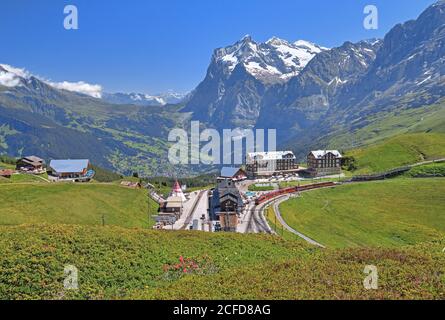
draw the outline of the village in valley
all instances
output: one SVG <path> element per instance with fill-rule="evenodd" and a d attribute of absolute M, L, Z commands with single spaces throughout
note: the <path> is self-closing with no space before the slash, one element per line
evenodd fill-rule
<path fill-rule="evenodd" d="M 154 213 L 148 204 L 148 222 L 155 230 L 182 231 L 223 232 L 277 234 L 277 223 L 272 223 L 265 215 L 266 210 L 273 209 L 274 221 L 278 220 L 283 234 L 284 229 L 311 244 L 323 247 L 322 245 L 289 226 L 281 215 L 278 205 L 292 198 L 299 197 L 304 192 L 358 182 L 382 180 L 396 176 L 409 170 L 414 166 L 404 166 L 380 173 L 353 176 L 349 174 L 345 175 L 341 168 L 347 164 L 346 158 L 337 150 L 313 150 L 306 157 L 306 163 L 300 165 L 293 151 L 252 152 L 246 154 L 244 165 L 237 167 L 221 167 L 212 184 L 205 187 L 196 187 L 189 191 L 187 184 L 181 184 L 181 178 L 174 179 L 169 193 L 162 192 L 148 179 L 140 179 L 137 174 L 127 179 L 122 175 L 118 185 L 125 188 L 147 190 L 147 202 L 151 201 L 157 204 L 158 210 Z M 49 183 L 77 183 L 81 184 L 93 182 L 96 174 L 89 159 L 55 159 L 46 164 L 44 160 L 36 156 L 27 156 L 16 160 L 15 169 L 0 169 L 0 177 L 10 179 L 15 175 L 30 175 L 35 176 Z M 445 159 L 437 159 L 413 165 L 423 165 L 442 161 Z"/>
<path fill-rule="evenodd" d="M 341 171 L 342 155 L 336 150 L 320 150 L 310 152 L 307 157 L 307 167 L 299 166 L 295 154 L 291 151 L 257 152 L 247 154 L 245 164 L 241 167 L 223 167 L 216 181 L 216 187 L 209 190 L 200 190 L 186 194 L 180 184 L 176 181 L 168 198 L 163 199 L 153 191 L 151 195 L 160 205 L 159 213 L 155 217 L 157 224 L 154 228 L 176 230 L 197 230 L 211 232 L 223 231 L 228 232 L 251 233 L 273 233 L 263 214 L 264 208 L 271 203 L 278 200 L 284 196 L 295 195 L 302 191 L 312 188 L 320 188 L 334 186 L 334 182 L 316 182 L 324 178 L 339 179 L 343 177 Z M 281 188 L 281 183 L 293 184 L 293 187 Z M 299 186 L 299 182 L 310 181 L 309 185 Z"/>
<path fill-rule="evenodd" d="M 174 301 L 147 310 L 165 311 L 170 316 L 241 316 L 290 314 L 277 300 L 443 300 L 445 296 L 445 25 L 445 0 L 381 1 L 366 6 L 358 1 L 338 1 L 325 11 L 317 1 L 251 2 L 226 0 L 223 5 L 212 1 L 122 2 L 110 6 L 90 1 L 29 5 L 23 1 L 11 1 L 2 8 L 8 19 L 0 19 L 0 33 L 5 46 L 0 63 L 0 300 L 162 300 Z M 193 301 L 204 300 L 202 308 Z"/>
<path fill-rule="evenodd" d="M 238 167 L 222 167 L 216 179 L 215 187 L 187 192 L 187 186 L 179 184 L 181 179 L 177 179 L 172 187 L 171 191 L 167 196 L 160 194 L 150 182 L 121 180 L 120 185 L 129 188 L 147 188 L 148 196 L 159 205 L 158 213 L 149 213 L 154 223 L 153 229 L 178 230 L 190 230 L 210 232 L 274 233 L 264 216 L 264 209 L 272 203 L 285 197 L 298 195 L 302 191 L 318 188 L 331 187 L 344 176 L 341 171 L 342 155 L 336 150 L 319 150 L 310 152 L 307 156 L 307 166 L 299 165 L 295 154 L 291 151 L 258 152 L 246 154 L 245 165 Z M 51 183 L 86 183 L 94 180 L 95 174 L 89 159 L 63 159 L 51 160 L 47 166 L 44 160 L 36 156 L 27 156 L 17 160 L 15 170 L 9 169 L 0 170 L 0 177 L 9 178 L 15 174 L 36 175 Z M 284 183 L 289 187 L 281 187 Z M 331 180 L 326 182 L 326 178 Z"/>

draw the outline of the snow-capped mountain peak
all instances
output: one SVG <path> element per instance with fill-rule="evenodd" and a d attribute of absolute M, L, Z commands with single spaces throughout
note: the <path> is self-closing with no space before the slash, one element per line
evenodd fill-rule
<path fill-rule="evenodd" d="M 105 93 L 102 98 L 106 101 L 110 103 L 119 104 L 131 104 L 143 106 L 163 106 L 168 104 L 172 104 L 179 103 L 184 100 L 187 94 L 183 94 L 174 92 L 170 90 L 164 93 L 153 95 L 141 93 Z"/>
<path fill-rule="evenodd" d="M 293 43 L 296 47 L 303 48 L 312 52 L 317 53 L 321 52 L 322 51 L 329 50 L 329 48 L 323 47 L 308 41 L 304 40 L 298 40 Z"/>
<path fill-rule="evenodd" d="M 223 73 L 229 76 L 233 71 L 237 65 L 242 64 L 248 73 L 265 83 L 271 83 L 282 82 L 294 76 L 298 75 L 315 55 L 327 49 L 306 41 L 300 40 L 294 43 L 291 43 L 277 37 L 273 37 L 264 43 L 256 43 L 250 36 L 246 36 L 231 46 L 215 50 L 213 60 L 218 66 L 222 67 Z"/>

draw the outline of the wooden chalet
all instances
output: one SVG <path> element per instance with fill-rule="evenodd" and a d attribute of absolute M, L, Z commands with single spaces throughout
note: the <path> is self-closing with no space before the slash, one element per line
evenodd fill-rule
<path fill-rule="evenodd" d="M 40 174 L 45 172 L 45 161 L 42 159 L 38 157 L 34 156 L 28 156 L 26 157 L 20 158 L 16 163 L 16 170 L 21 172 L 24 173 L 31 173 Z"/>
<path fill-rule="evenodd" d="M 307 172 L 312 176 L 321 176 L 341 174 L 341 162 L 342 156 L 339 151 L 335 150 L 319 150 L 317 151 L 312 151 L 307 157 L 307 162 L 308 168 Z"/>

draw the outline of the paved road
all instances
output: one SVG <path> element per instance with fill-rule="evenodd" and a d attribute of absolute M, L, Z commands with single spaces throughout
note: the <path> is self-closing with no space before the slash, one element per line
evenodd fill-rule
<path fill-rule="evenodd" d="M 180 230 L 184 230 L 188 229 L 191 224 L 192 224 L 195 213 L 198 209 L 199 208 L 202 201 L 206 199 L 205 195 L 207 195 L 208 190 L 203 190 L 199 192 L 197 196 L 194 200 L 192 207 L 186 212 L 186 216 L 185 220 L 183 224 L 180 228 Z"/>
<path fill-rule="evenodd" d="M 274 212 L 276 216 L 279 221 L 284 227 L 286 229 L 290 232 L 298 236 L 306 241 L 311 244 L 322 248 L 325 248 L 325 246 L 310 238 L 299 232 L 288 225 L 282 217 L 279 207 L 280 204 L 284 202 L 289 200 L 290 198 L 289 196 L 285 196 L 278 199 L 273 202 L 273 206 Z"/>

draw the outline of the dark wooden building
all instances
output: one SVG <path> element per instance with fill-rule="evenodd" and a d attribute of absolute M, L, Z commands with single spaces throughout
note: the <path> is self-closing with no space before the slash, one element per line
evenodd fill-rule
<path fill-rule="evenodd" d="M 16 170 L 21 171 L 19 172 L 37 173 L 37 174 L 46 172 L 45 171 L 45 161 L 42 159 L 38 157 L 34 156 L 28 156 L 19 159 L 16 164 Z"/>
<path fill-rule="evenodd" d="M 323 176 L 330 175 L 341 174 L 341 162 L 342 156 L 339 151 L 335 150 L 319 150 L 317 151 L 312 151 L 307 157 L 307 161 L 308 171 L 311 176 Z"/>
<path fill-rule="evenodd" d="M 215 209 L 216 216 L 219 222 L 223 231 L 234 232 L 236 231 L 240 214 L 242 213 L 244 207 L 244 203 L 242 199 L 241 195 L 236 185 L 235 181 L 229 178 L 225 179 L 219 178 L 218 181 L 217 191 L 218 203 Z"/>

